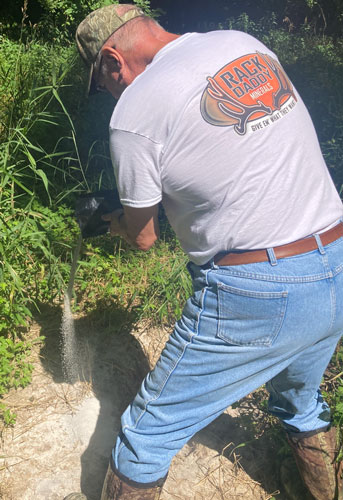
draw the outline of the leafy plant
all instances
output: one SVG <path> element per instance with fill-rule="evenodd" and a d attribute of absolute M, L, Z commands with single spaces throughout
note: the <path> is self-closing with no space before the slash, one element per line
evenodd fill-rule
<path fill-rule="evenodd" d="M 339 431 L 342 445 L 343 446 L 343 346 L 340 342 L 338 346 L 325 375 L 323 383 L 323 395 L 331 407 L 332 419 L 333 423 Z M 343 460 L 343 447 L 341 450 L 340 460 Z"/>
<path fill-rule="evenodd" d="M 15 422 L 16 424 L 16 417 L 18 416 L 4 405 L 6 404 L 0 403 L 0 417 L 3 421 L 6 427 L 7 426 L 14 426 Z"/>
<path fill-rule="evenodd" d="M 1 403 L 1 397 L 12 388 L 24 387 L 30 383 L 33 366 L 29 363 L 27 361 L 31 348 L 31 344 L 20 341 L 16 342 L 11 339 L 0 337 L 0 418 L 4 421 L 5 425 L 14 425 L 16 418 L 16 414 L 6 407 L 5 403 Z"/>
<path fill-rule="evenodd" d="M 16 418 L 16 414 L 9 409 L 5 404 L 1 402 L 1 398 L 12 388 L 26 387 L 31 382 L 33 366 L 29 361 L 29 359 L 33 345 L 41 342 L 45 339 L 41 336 L 33 341 L 20 341 L 2 337 L 0 335 L 0 417 L 7 426 L 15 424 Z"/>
<path fill-rule="evenodd" d="M 185 267 L 187 258 L 174 240 L 161 241 L 153 248 L 149 252 L 145 253 L 132 249 L 118 238 L 112 240 L 107 235 L 91 241 L 85 241 L 83 250 L 75 280 L 75 308 L 91 314 L 95 312 L 102 321 L 110 324 L 119 310 L 122 317 L 115 320 L 117 324 L 125 323 L 129 318 L 130 323 L 136 323 L 143 319 L 153 323 L 169 323 L 179 316 L 184 302 L 191 292 L 191 282 Z"/>
<path fill-rule="evenodd" d="M 25 387 L 31 380 L 31 375 L 33 367 L 32 365 L 26 362 L 31 349 L 32 344 L 22 341 L 15 341 L 11 339 L 0 337 L 0 397 L 4 394 L 12 387 L 16 388 L 21 387 Z"/>
<path fill-rule="evenodd" d="M 41 7 L 42 13 L 36 27 L 36 29 L 41 37 L 46 40 L 55 44 L 69 44 L 74 43 L 74 37 L 78 24 L 91 12 L 101 7 L 114 4 L 118 4 L 119 0 L 80 0 L 77 2 L 70 0 L 37 0 Z M 144 10 L 149 16 L 157 16 L 157 11 L 151 8 L 149 0 L 134 0 L 134 3 Z"/>

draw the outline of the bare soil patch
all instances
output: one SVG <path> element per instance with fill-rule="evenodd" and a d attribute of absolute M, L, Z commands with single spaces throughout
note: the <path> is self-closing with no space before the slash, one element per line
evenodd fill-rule
<path fill-rule="evenodd" d="M 17 413 L 17 422 L 14 428 L 2 428 L 1 433 L 0 476 L 0 499 L 5 500 L 62 500 L 69 492 L 82 490 L 89 500 L 99 500 L 110 453 L 119 427 L 120 415 L 135 394 L 144 376 L 157 359 L 169 334 L 168 330 L 143 327 L 137 330 L 112 327 L 105 329 L 92 323 L 89 318 L 76 318 L 75 326 L 82 357 L 78 382 L 72 385 L 64 381 L 61 366 L 60 331 L 60 310 L 54 308 L 44 313 L 31 329 L 32 338 L 43 334 L 46 338 L 44 346 L 37 347 L 31 356 L 34 367 L 33 382 L 26 388 L 11 392 L 6 398 L 6 404 Z M 281 435 L 274 431 L 264 412 L 257 408 L 256 401 L 264 396 L 263 391 L 243 399 L 235 409 L 230 408 L 214 422 L 195 436 L 174 459 L 160 500 L 215 500 L 224 499 L 265 500 L 273 498 L 284 500 L 279 479 L 279 451 L 284 445 Z"/>

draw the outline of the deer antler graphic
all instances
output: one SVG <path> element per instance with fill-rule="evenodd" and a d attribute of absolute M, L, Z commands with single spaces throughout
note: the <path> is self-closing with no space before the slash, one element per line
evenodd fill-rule
<path fill-rule="evenodd" d="M 294 93 L 292 84 L 285 73 L 281 65 L 274 59 L 266 54 L 258 53 L 260 56 L 275 75 L 279 83 L 279 88 L 277 92 L 273 93 L 273 106 L 278 110 L 280 110 L 282 104 L 281 101 L 284 96 L 293 96 L 296 102 L 297 99 Z"/>
<path fill-rule="evenodd" d="M 239 122 L 234 125 L 234 129 L 238 134 L 243 135 L 245 134 L 248 120 L 255 112 L 263 112 L 268 115 L 272 114 L 272 109 L 268 106 L 264 105 L 261 101 L 257 101 L 257 104 L 253 105 L 245 105 L 232 97 L 220 87 L 216 81 L 212 77 L 208 77 L 207 79 L 209 83 L 208 92 L 210 96 L 219 101 L 218 106 L 221 111 L 228 116 L 237 120 Z M 227 105 L 231 105 L 230 109 Z"/>

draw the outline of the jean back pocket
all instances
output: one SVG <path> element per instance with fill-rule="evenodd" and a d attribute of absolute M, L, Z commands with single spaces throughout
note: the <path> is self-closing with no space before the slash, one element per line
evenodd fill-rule
<path fill-rule="evenodd" d="M 246 290 L 226 285 L 222 283 L 218 283 L 218 299 L 219 315 L 217 336 L 232 345 L 243 346 L 266 347 L 271 346 L 280 331 L 284 318 L 286 308 L 288 292 L 284 291 L 279 291 L 265 292 Z"/>

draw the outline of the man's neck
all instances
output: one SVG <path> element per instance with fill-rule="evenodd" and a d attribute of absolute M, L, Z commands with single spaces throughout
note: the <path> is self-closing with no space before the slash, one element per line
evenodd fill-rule
<path fill-rule="evenodd" d="M 149 38 L 144 40 L 144 44 L 141 46 L 137 56 L 143 60 L 145 65 L 150 64 L 157 53 L 163 48 L 171 42 L 175 40 L 181 36 L 181 35 L 170 33 L 162 30 Z"/>

